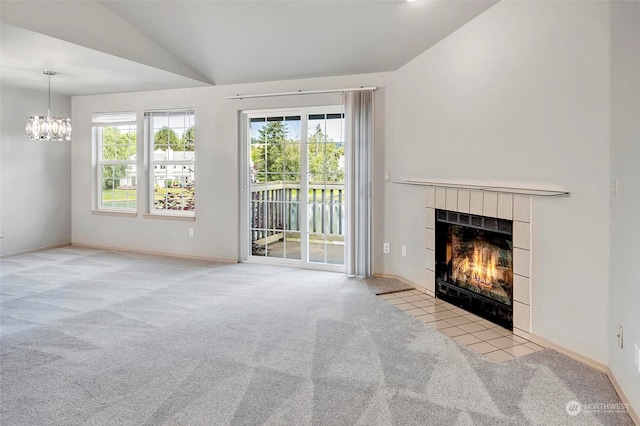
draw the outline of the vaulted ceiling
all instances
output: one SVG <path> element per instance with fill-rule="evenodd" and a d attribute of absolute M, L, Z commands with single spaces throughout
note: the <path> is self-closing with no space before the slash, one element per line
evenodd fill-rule
<path fill-rule="evenodd" d="M 470 0 L 427 0 L 411 3 L 402 0 L 364 1 L 315 1 L 311 0 L 283 1 L 217 1 L 213 0 L 125 1 L 114 0 L 56 1 L 1 0 L 0 7 L 1 76 L 4 84 L 22 87 L 43 88 L 46 82 L 41 70 L 50 69 L 59 72 L 51 90 L 68 95 L 79 95 L 204 86 L 390 71 L 397 69 L 492 6 L 496 1 Z"/>

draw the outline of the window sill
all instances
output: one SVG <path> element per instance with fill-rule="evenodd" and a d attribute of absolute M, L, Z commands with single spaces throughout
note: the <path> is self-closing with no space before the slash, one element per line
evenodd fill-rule
<path fill-rule="evenodd" d="M 189 215 L 162 213 L 144 213 L 143 216 L 146 219 L 152 219 L 167 220 L 180 221 L 195 222 L 195 215 Z"/>
<path fill-rule="evenodd" d="M 137 212 L 133 212 L 113 210 L 106 210 L 92 209 L 91 212 L 92 215 L 110 216 L 115 217 L 121 217 L 136 218 L 137 216 Z"/>

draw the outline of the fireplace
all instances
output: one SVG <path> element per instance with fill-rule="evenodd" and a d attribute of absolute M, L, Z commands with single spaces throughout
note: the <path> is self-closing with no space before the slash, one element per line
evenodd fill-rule
<path fill-rule="evenodd" d="M 435 210 L 435 292 L 437 297 L 471 312 L 510 330 L 513 326 L 513 221 L 444 210 Z"/>

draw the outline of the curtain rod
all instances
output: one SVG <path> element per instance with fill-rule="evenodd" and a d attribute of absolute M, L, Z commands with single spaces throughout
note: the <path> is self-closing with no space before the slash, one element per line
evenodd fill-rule
<path fill-rule="evenodd" d="M 334 93 L 351 92 L 358 91 L 377 90 L 377 87 L 373 86 L 368 87 L 353 88 L 339 89 L 311 90 L 302 90 L 287 92 L 256 94 L 241 95 L 227 96 L 226 99 L 229 100 L 238 100 L 248 98 L 273 97 L 282 96 L 302 95 L 313 94 Z"/>

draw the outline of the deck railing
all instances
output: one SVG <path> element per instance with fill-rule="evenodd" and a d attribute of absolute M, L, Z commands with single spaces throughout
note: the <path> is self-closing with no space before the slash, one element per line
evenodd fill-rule
<path fill-rule="evenodd" d="M 301 220 L 307 220 L 308 233 L 342 236 L 344 234 L 345 202 L 344 184 L 334 182 L 309 184 L 307 198 L 302 195 L 299 182 L 284 182 L 252 183 L 251 190 L 250 213 L 251 237 L 253 241 L 263 245 L 266 240 L 270 242 L 281 239 L 285 233 L 295 233 L 301 231 Z"/>

